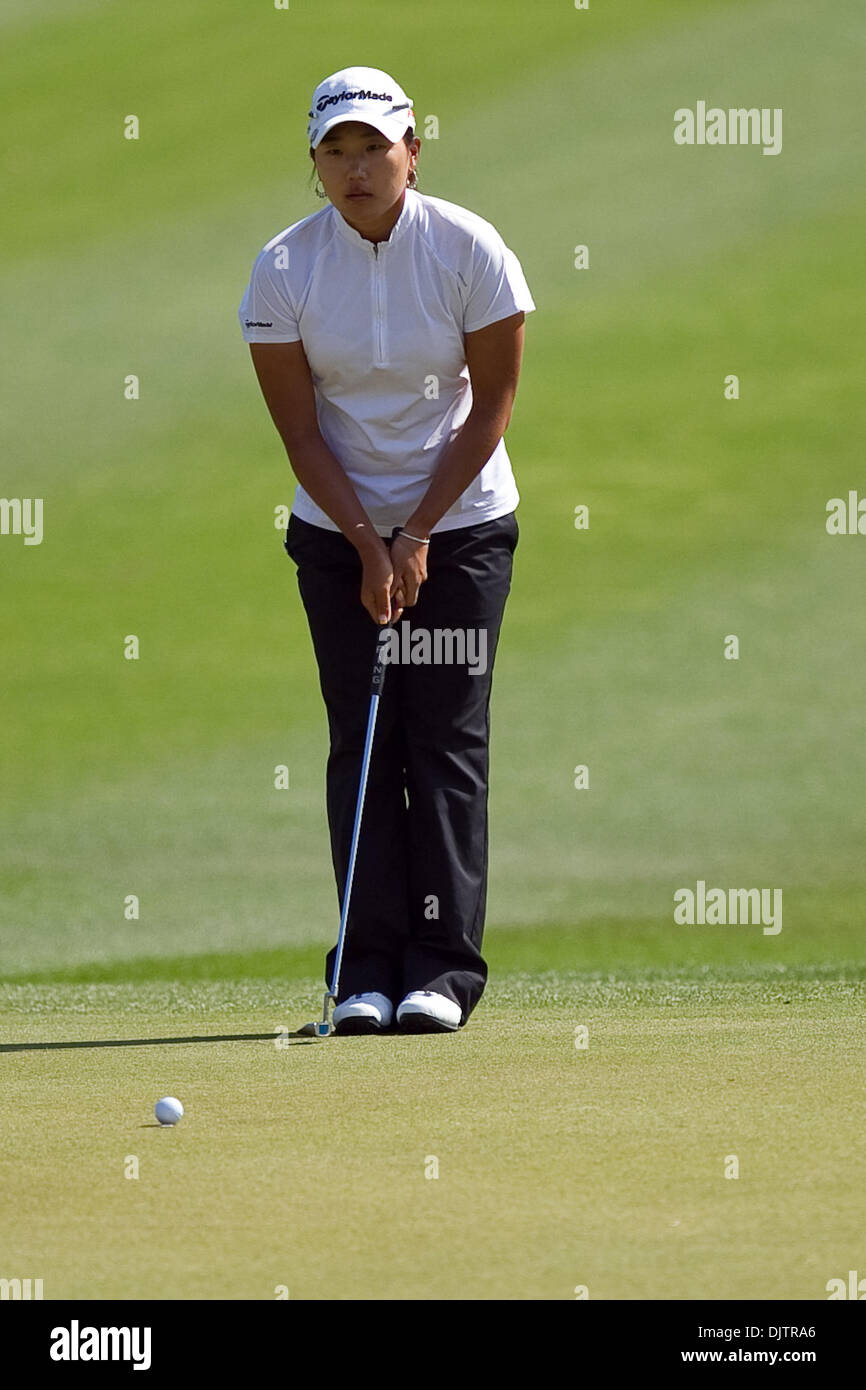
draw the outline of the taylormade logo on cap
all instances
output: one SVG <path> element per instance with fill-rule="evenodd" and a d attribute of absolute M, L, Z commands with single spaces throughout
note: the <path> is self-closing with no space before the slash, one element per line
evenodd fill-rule
<path fill-rule="evenodd" d="M 364 67 L 351 67 L 333 74 L 318 85 L 313 94 L 307 131 L 311 147 L 315 149 L 327 132 L 342 121 L 356 120 L 373 126 L 393 142 L 400 139 L 415 119 L 411 100 L 394 80 L 382 70 Z"/>
<path fill-rule="evenodd" d="M 393 93 L 374 93 L 368 90 L 358 90 L 356 91 L 343 91 L 331 96 L 324 96 L 315 104 L 319 113 L 328 106 L 344 100 L 369 100 L 394 102 Z"/>

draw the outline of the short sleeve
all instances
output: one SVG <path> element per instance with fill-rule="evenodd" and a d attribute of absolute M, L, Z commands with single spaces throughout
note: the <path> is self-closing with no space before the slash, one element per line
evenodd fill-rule
<path fill-rule="evenodd" d="M 536 308 L 519 261 L 492 226 L 486 226 L 473 240 L 471 282 L 464 308 L 463 332 L 473 332 L 519 311 L 531 312 Z"/>
<path fill-rule="evenodd" d="M 277 266 L 281 251 L 285 256 L 285 247 L 281 245 L 267 246 L 259 255 L 254 264 L 250 280 L 240 305 L 238 313 L 244 340 L 249 343 L 283 343 L 299 341 L 301 337 L 294 308 L 290 297 L 285 270 Z"/>

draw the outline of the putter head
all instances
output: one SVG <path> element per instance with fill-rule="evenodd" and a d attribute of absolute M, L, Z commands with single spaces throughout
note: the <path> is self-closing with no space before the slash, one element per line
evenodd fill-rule
<path fill-rule="evenodd" d="M 310 1036 L 316 1039 L 323 1039 L 329 1037 L 333 1031 L 333 1025 L 330 1020 L 330 1007 L 333 1001 L 333 996 L 329 991 L 324 994 L 323 1011 L 323 1017 L 321 1021 L 310 1022 L 302 1027 L 299 1031 L 302 1035 Z"/>
<path fill-rule="evenodd" d="M 333 1026 L 330 1022 L 318 1021 L 313 1021 L 304 1025 L 298 1029 L 298 1035 L 308 1036 L 315 1039 L 323 1039 L 328 1037 L 333 1031 Z"/>

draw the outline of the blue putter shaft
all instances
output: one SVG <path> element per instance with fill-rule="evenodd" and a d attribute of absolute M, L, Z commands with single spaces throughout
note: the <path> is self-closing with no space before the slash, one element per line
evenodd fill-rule
<path fill-rule="evenodd" d="M 335 1003 L 337 998 L 346 931 L 362 817 L 378 709 L 384 681 L 385 665 L 383 654 L 391 624 L 381 628 L 377 642 L 371 686 L 371 696 L 350 854 L 347 876 L 343 896 L 337 948 L 329 996 Z"/>

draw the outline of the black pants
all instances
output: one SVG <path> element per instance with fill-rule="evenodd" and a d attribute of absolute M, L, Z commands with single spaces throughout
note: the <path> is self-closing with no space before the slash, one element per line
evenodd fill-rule
<path fill-rule="evenodd" d="M 514 513 L 498 519 L 432 535 L 428 552 L 428 575 L 414 607 L 406 609 L 395 631 L 402 637 L 401 650 L 423 656 L 423 630 L 430 634 L 428 656 L 436 657 L 437 631 L 467 634 L 466 661 L 447 662 L 461 653 L 446 633 L 439 648 L 439 663 L 388 664 L 377 719 L 342 962 L 339 1001 L 356 993 L 380 991 L 396 1005 L 411 990 L 433 990 L 459 1003 L 464 1024 L 483 993 L 488 971 L 481 954 L 487 890 L 489 700 L 494 659 L 519 531 Z M 327 768 L 327 806 L 333 863 L 340 901 L 346 879 L 369 706 L 370 678 L 379 628 L 360 603 L 361 562 L 353 546 L 340 534 L 307 523 L 291 514 L 284 547 L 297 566 L 299 588 L 310 627 L 330 729 L 330 751 Z M 326 979 L 330 982 L 336 947 L 326 957 Z"/>

